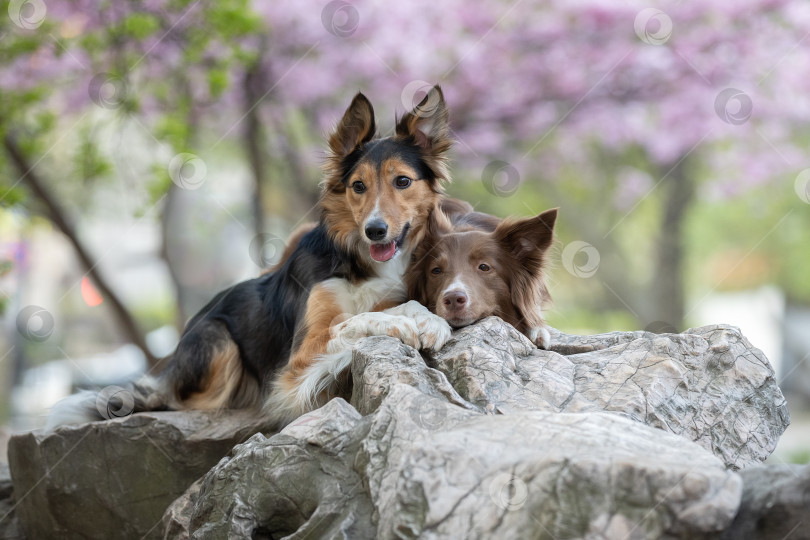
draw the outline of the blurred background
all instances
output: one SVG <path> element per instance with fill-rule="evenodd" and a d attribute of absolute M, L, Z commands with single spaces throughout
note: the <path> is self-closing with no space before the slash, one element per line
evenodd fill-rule
<path fill-rule="evenodd" d="M 810 460 L 810 220 L 810 4 L 802 1 L 760 0 L 642 3 L 604 0 L 443 2 L 200 0 L 89 1 L 12 0 L 0 14 L 0 400 L 0 463 L 9 433 L 41 426 L 49 406 L 78 387 L 121 383 L 172 350 L 185 323 L 218 289 L 254 276 L 277 259 L 292 228 L 314 219 L 325 136 L 359 89 L 374 102 L 381 134 L 392 133 L 395 117 L 416 105 L 434 82 L 442 84 L 450 109 L 455 144 L 450 193 L 496 215 L 533 215 L 551 207 L 561 207 L 549 278 L 555 302 L 547 317 L 553 326 L 571 334 L 643 329 L 666 333 L 717 322 L 735 324 L 773 363 L 794 419 L 771 460 L 803 463 Z"/>

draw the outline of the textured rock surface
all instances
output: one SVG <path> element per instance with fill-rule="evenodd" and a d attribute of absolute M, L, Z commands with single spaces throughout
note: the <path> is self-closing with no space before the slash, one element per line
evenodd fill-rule
<path fill-rule="evenodd" d="M 13 489 L 9 470 L 6 465 L 0 464 L 0 540 L 17 540 L 23 538 L 15 512 L 13 493 Z"/>
<path fill-rule="evenodd" d="M 722 462 L 692 442 L 607 413 L 581 414 L 519 413 L 505 417 L 481 415 L 429 397 L 436 409 L 428 425 L 418 413 L 425 410 L 425 396 L 410 386 L 394 383 L 375 414 L 362 418 L 340 398 L 304 417 L 274 437 L 253 436 L 207 474 L 196 492 L 191 491 L 174 505 L 193 509 L 184 516 L 171 510 L 167 514 L 168 538 L 247 537 L 255 533 L 275 538 L 295 533 L 300 537 L 390 538 L 401 537 L 485 538 L 557 537 L 655 537 L 675 535 L 697 538 L 716 534 L 732 521 L 743 489 L 739 476 L 725 468 Z"/>
<path fill-rule="evenodd" d="M 759 463 L 770 454 L 790 418 L 768 361 L 732 327 L 715 326 L 693 329 L 684 334 L 616 333 L 585 337 L 554 334 L 552 351 L 538 350 L 512 328 L 493 317 L 458 332 L 441 352 L 428 359 L 393 338 L 369 338 L 359 341 L 352 360 L 352 396 L 334 400 L 270 437 L 260 434 L 263 426 L 248 414 L 164 413 L 142 414 L 119 420 L 14 437 L 9 446 L 15 493 L 26 493 L 15 512 L 30 538 L 218 538 L 222 537 L 433 538 L 692 538 L 742 537 L 784 527 L 773 524 L 782 516 L 798 519 L 807 483 L 779 473 L 775 484 L 756 468 L 736 471 Z"/>
<path fill-rule="evenodd" d="M 230 412 L 217 414 L 201 412 L 180 413 L 165 412 L 140 414 L 106 422 L 95 422 L 76 427 L 64 427 L 51 433 L 35 432 L 12 437 L 9 446 L 9 460 L 16 494 L 22 493 L 15 511 L 28 538 L 162 538 L 161 518 L 167 506 L 208 470 L 237 443 L 243 441 L 259 429 L 256 419 L 245 413 Z"/>
<path fill-rule="evenodd" d="M 723 538 L 727 540 L 734 540 L 742 538 L 754 538 L 764 540 L 781 540 L 789 538 L 793 540 L 803 540 L 810 539 L 810 466 L 784 465 L 769 465 L 753 467 L 740 472 L 744 482 L 744 489 L 741 507 L 733 523 L 726 531 Z"/>
<path fill-rule="evenodd" d="M 520 410 L 543 410 L 563 412 L 609 411 L 685 437 L 712 451 L 730 467 L 737 469 L 761 462 L 771 453 L 789 421 L 787 407 L 768 360 L 733 327 L 717 325 L 688 330 L 684 333 L 658 335 L 645 332 L 614 333 L 592 336 L 553 335 L 551 351 L 536 350 L 524 336 L 494 317 L 458 332 L 436 357 L 434 366 L 446 374 L 449 381 L 462 397 L 483 410 L 507 414 Z"/>
<path fill-rule="evenodd" d="M 347 538 L 373 538 L 375 530 L 371 522 L 373 508 L 362 484 L 362 477 L 353 469 L 351 457 L 357 454 L 361 416 L 342 399 L 336 399 L 269 440 L 259 433 L 234 449 L 231 456 L 222 460 L 206 476 L 170 507 L 165 516 L 166 538 L 278 538 L 297 532 L 301 538 L 326 538 L 340 536 Z"/>
<path fill-rule="evenodd" d="M 496 319 L 489 319 L 457 333 L 451 342 L 426 364 L 415 351 L 390 338 L 368 338 L 357 344 L 352 363 L 354 386 L 350 405 L 339 398 L 268 438 L 258 434 L 235 449 L 169 509 L 164 519 L 168 538 L 201 538 L 226 536 L 368 538 L 376 537 L 473 538 L 715 538 L 728 533 L 740 508 L 744 482 L 735 469 L 766 458 L 789 421 L 784 401 L 767 360 L 731 327 L 710 327 L 692 330 L 690 334 L 660 336 L 641 332 L 579 338 L 558 334 L 554 351 L 536 351 L 524 337 Z"/>

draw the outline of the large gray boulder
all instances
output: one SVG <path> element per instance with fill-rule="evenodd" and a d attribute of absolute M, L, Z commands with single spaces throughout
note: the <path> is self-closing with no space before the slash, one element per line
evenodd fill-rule
<path fill-rule="evenodd" d="M 768 361 L 732 327 L 705 327 L 682 334 L 617 333 L 586 337 L 557 334 L 552 351 L 539 351 L 509 326 L 494 317 L 456 333 L 450 343 L 426 363 L 416 351 L 391 338 L 368 338 L 359 342 L 353 354 L 351 403 L 338 398 L 268 438 L 259 434 L 237 447 L 170 507 L 163 519 L 167 538 L 254 537 L 400 538 L 516 537 L 551 538 L 716 538 L 735 527 L 744 491 L 739 469 L 761 461 L 770 453 L 790 419 Z"/>
<path fill-rule="evenodd" d="M 145 413 L 104 422 L 94 422 L 74 427 L 64 427 L 52 432 L 38 431 L 12 437 L 9 444 L 9 460 L 15 493 L 19 497 L 15 511 L 27 536 L 32 538 L 88 539 L 131 538 L 158 538 L 162 536 L 161 518 L 167 507 L 197 479 L 204 474 L 237 444 L 262 428 L 260 421 L 246 412 L 209 413 L 197 411 Z"/>
<path fill-rule="evenodd" d="M 0 464 L 0 540 L 19 540 L 23 538 L 15 512 L 15 501 L 13 495 L 13 488 L 8 465 Z"/>
<path fill-rule="evenodd" d="M 561 412 L 585 412 L 608 411 L 682 436 L 696 442 L 722 459 L 729 468 L 737 469 L 762 462 L 772 453 L 781 434 L 789 423 L 787 406 L 768 360 L 742 336 L 736 327 L 716 325 L 687 330 L 681 334 L 654 334 L 646 332 L 616 332 L 593 336 L 553 335 L 551 351 L 538 350 L 521 334 L 495 317 L 455 333 L 453 338 L 434 358 L 434 366 L 447 375 L 449 382 L 462 397 L 483 411 L 507 414 L 515 411 L 538 410 Z"/>

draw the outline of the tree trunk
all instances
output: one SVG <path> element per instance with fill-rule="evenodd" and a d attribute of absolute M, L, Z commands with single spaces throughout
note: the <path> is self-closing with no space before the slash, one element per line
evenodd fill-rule
<path fill-rule="evenodd" d="M 156 360 L 149 350 L 144 337 L 131 313 L 127 309 L 100 272 L 97 266 L 92 260 L 88 250 L 78 237 L 76 232 L 66 213 L 49 191 L 45 184 L 34 170 L 11 134 L 7 134 L 4 140 L 5 149 L 21 175 L 21 179 L 27 184 L 33 193 L 42 203 L 46 209 L 50 220 L 67 238 L 72 245 L 81 263 L 86 269 L 101 294 L 107 301 L 125 337 L 143 351 L 150 365 L 154 365 Z"/>
<path fill-rule="evenodd" d="M 263 204 L 267 165 L 266 160 L 266 147 L 262 133 L 261 124 L 258 113 L 258 103 L 262 96 L 261 90 L 266 82 L 259 61 L 247 70 L 243 79 L 243 93 L 246 125 L 243 134 L 243 139 L 254 181 L 254 191 L 252 201 L 252 210 L 254 221 L 254 236 L 264 233 L 265 228 Z"/>
<path fill-rule="evenodd" d="M 160 216 L 161 241 L 160 256 L 166 265 L 174 291 L 176 307 L 175 320 L 174 324 L 178 332 L 182 333 L 188 319 L 188 311 L 186 308 L 188 301 L 185 287 L 181 281 L 179 273 L 170 257 L 169 238 L 171 231 L 170 217 L 173 212 L 173 208 L 176 203 L 177 194 L 179 189 L 172 181 L 167 190 Z"/>
<path fill-rule="evenodd" d="M 685 309 L 684 249 L 683 238 L 686 215 L 695 198 L 695 187 L 686 157 L 673 166 L 663 185 L 667 192 L 664 199 L 664 206 L 656 255 L 656 268 L 651 284 L 651 297 L 654 301 L 654 316 L 659 325 L 674 327 L 678 332 L 683 329 Z"/>
<path fill-rule="evenodd" d="M 180 188 L 172 180 L 169 184 L 160 216 L 161 245 L 159 255 L 166 265 L 174 293 L 176 303 L 175 326 L 181 335 L 190 317 L 191 307 L 189 290 L 182 282 L 176 265 L 171 256 L 170 241 L 170 236 L 172 229 L 171 218 L 175 213 Z M 188 126 L 187 135 L 184 145 L 188 148 L 193 148 L 194 138 L 197 133 L 197 127 L 199 120 L 193 105 L 188 105 L 186 120 Z M 178 73 L 175 82 L 176 87 L 181 89 L 180 94 L 184 96 L 191 96 L 191 88 L 185 73 Z"/>

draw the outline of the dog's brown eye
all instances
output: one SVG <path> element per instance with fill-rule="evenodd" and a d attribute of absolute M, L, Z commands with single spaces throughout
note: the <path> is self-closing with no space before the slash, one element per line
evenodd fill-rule
<path fill-rule="evenodd" d="M 366 187 L 363 182 L 357 181 L 352 184 L 352 186 L 353 190 L 357 193 L 362 193 L 366 191 Z"/>
<path fill-rule="evenodd" d="M 484 263 L 483 263 L 478 266 L 478 269 L 484 272 L 487 272 L 491 270 L 490 266 Z"/>
<path fill-rule="evenodd" d="M 442 271 L 440 267 L 434 267 L 431 271 L 432 274 L 437 275 L 442 273 Z"/>
<path fill-rule="evenodd" d="M 395 186 L 400 189 L 404 189 L 410 186 L 412 181 L 411 179 L 405 176 L 400 176 L 395 179 Z"/>

